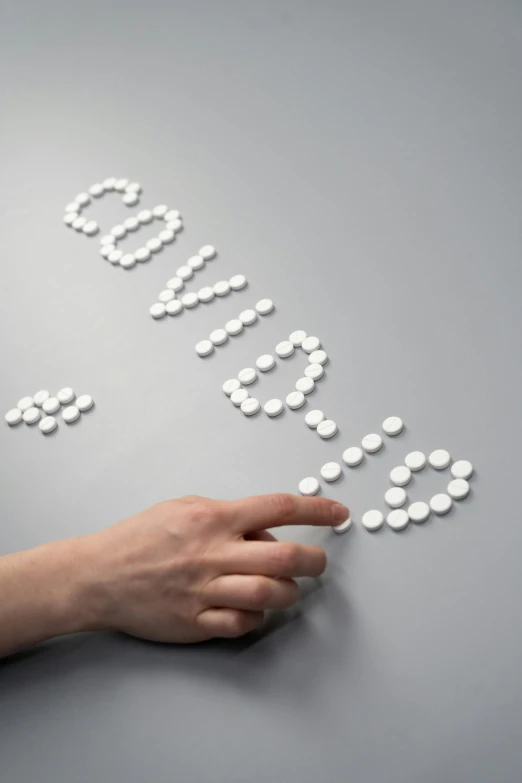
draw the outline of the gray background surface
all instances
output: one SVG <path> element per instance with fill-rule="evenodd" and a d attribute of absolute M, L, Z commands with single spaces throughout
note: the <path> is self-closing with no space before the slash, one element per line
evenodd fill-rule
<path fill-rule="evenodd" d="M 395 413 L 404 417 L 408 430 L 327 492 L 349 504 L 357 524 L 347 537 L 302 528 L 282 534 L 326 546 L 331 564 L 322 585 L 311 585 L 298 611 L 274 618 L 266 631 L 241 641 L 187 648 L 155 645 L 111 634 L 55 640 L 0 664 L 0 753 L 2 776 L 8 783 L 114 781 L 255 783 L 513 781 L 521 777 L 521 709 L 520 330 L 522 155 L 522 8 L 517 2 L 247 2 L 2 2 L 0 22 L 1 146 L 0 234 L 2 247 L 0 301 L 2 414 L 23 395 L 67 385 L 95 396 L 96 410 L 47 439 L 31 427 L 0 428 L 1 553 L 96 530 L 164 498 L 193 493 L 225 498 L 275 491 L 296 491 L 298 482 Z M 183 212 L 186 229 L 175 244 L 130 273 L 110 266 L 98 255 L 98 243 L 62 226 L 63 207 L 77 192 L 110 175 L 140 180 L 144 190 L 139 209 L 163 202 Z M 328 372 L 308 406 L 320 407 L 340 425 L 338 438 L 325 443 L 304 426 L 304 411 L 247 421 L 221 394 L 221 383 L 297 328 L 319 335 L 331 357 Z M 448 515 L 400 533 L 363 531 L 359 517 L 370 507 L 383 508 L 389 470 L 410 450 L 441 447 L 476 464 L 471 496 Z M 220 250 L 192 289 L 242 271 L 250 282 L 248 290 L 176 318 L 154 323 L 147 310 L 176 268 L 207 241 Z M 194 343 L 263 296 L 275 299 L 277 311 L 203 362 L 194 352 Z M 297 354 L 256 388 L 261 400 L 287 394 L 306 362 Z M 88 210 L 106 231 L 118 220 L 138 211 L 109 196 Z M 412 499 L 427 499 L 449 479 L 425 470 L 408 489 Z M 154 233 L 143 231 L 121 246 L 133 248 Z"/>

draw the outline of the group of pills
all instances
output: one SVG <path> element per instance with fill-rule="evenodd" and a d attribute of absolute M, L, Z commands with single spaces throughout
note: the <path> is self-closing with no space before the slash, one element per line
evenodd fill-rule
<path fill-rule="evenodd" d="M 181 213 L 175 209 L 169 209 L 167 205 L 162 204 L 155 206 L 152 210 L 146 209 L 141 211 L 135 216 L 127 218 L 120 224 L 115 225 L 108 234 L 102 237 L 100 241 L 100 255 L 114 265 L 118 265 L 125 269 L 133 268 L 136 264 L 148 261 L 153 253 L 158 253 L 165 245 L 173 243 L 176 236 L 184 227 Z M 135 231 L 141 226 L 151 223 L 155 219 L 165 221 L 165 228 L 159 231 L 158 235 L 148 240 L 144 245 L 133 252 L 125 253 L 117 247 L 118 241 L 124 238 L 128 233 Z"/>
<path fill-rule="evenodd" d="M 62 419 L 68 424 L 77 421 L 81 414 L 91 409 L 94 404 L 92 396 L 85 394 L 77 397 L 73 389 L 69 387 L 63 387 L 54 397 L 46 390 L 40 390 L 33 396 L 25 396 L 19 400 L 16 407 L 8 411 L 5 415 L 5 420 L 9 426 L 15 426 L 23 421 L 30 426 L 38 423 L 40 431 L 44 434 L 49 434 L 57 429 L 58 423 L 55 415 L 63 405 Z"/>
<path fill-rule="evenodd" d="M 259 315 L 265 316 L 272 312 L 274 308 L 273 300 L 265 298 L 257 302 L 254 309 L 247 309 L 241 312 L 238 317 L 230 320 L 226 323 L 224 328 L 219 328 L 214 330 L 210 333 L 209 338 L 199 341 L 195 347 L 196 353 L 202 358 L 210 355 L 214 350 L 215 346 L 220 346 L 225 344 L 228 340 L 230 336 L 237 336 L 242 332 L 245 326 L 251 325 L 257 321 Z M 237 275 L 235 281 L 233 277 L 230 282 L 234 281 L 234 285 L 240 285 L 234 290 L 241 290 L 246 284 L 246 278 L 241 275 Z M 267 366 L 266 370 L 272 368 Z M 254 377 L 250 383 L 256 379 Z"/>
<path fill-rule="evenodd" d="M 81 215 L 82 209 L 91 203 L 92 198 L 99 198 L 108 192 L 114 191 L 123 193 L 122 200 L 128 206 L 132 206 L 138 203 L 141 186 L 135 182 L 131 182 L 127 179 L 119 179 L 110 176 L 101 183 L 95 183 L 85 192 L 78 193 L 72 201 L 65 206 L 64 224 L 88 236 L 92 236 L 99 232 L 99 227 L 96 221 L 87 219 Z"/>

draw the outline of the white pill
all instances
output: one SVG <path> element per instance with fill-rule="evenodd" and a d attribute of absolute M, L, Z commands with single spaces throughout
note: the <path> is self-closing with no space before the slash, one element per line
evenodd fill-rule
<path fill-rule="evenodd" d="M 278 416 L 282 413 L 284 408 L 283 403 L 280 399 L 275 398 L 266 402 L 264 406 L 264 412 L 270 417 L 274 418 Z"/>
<path fill-rule="evenodd" d="M 428 460 L 432 467 L 438 470 L 442 470 L 448 467 L 451 461 L 450 453 L 446 450 L 442 449 L 438 449 L 430 453 Z"/>
<path fill-rule="evenodd" d="M 340 524 L 336 526 L 332 526 L 332 529 L 335 534 L 340 535 L 350 530 L 352 526 L 352 521 L 350 516 L 345 521 Z"/>
<path fill-rule="evenodd" d="M 129 183 L 129 182 L 128 178 L 120 178 L 122 179 L 117 179 L 114 186 L 114 190 L 121 192 L 125 191 L 126 188 Z"/>
<path fill-rule="evenodd" d="M 71 225 L 77 231 L 81 231 L 86 223 L 87 222 L 85 217 L 80 216 L 75 219 Z"/>
<path fill-rule="evenodd" d="M 263 372 L 270 371 L 275 365 L 275 360 L 273 356 L 268 354 L 260 356 L 256 361 L 256 365 L 259 370 Z"/>
<path fill-rule="evenodd" d="M 243 368 L 238 374 L 238 379 L 242 385 L 249 385 L 253 383 L 253 382 L 257 380 L 257 371 L 253 368 Z"/>
<path fill-rule="evenodd" d="M 220 328 L 211 332 L 210 337 L 211 342 L 215 345 L 221 345 L 227 342 L 229 336 L 225 329 Z"/>
<path fill-rule="evenodd" d="M 48 399 L 49 399 L 50 395 L 49 391 L 45 390 L 40 390 L 34 395 L 33 399 L 35 407 L 42 407 L 43 403 Z"/>
<path fill-rule="evenodd" d="M 123 257 L 123 253 L 121 250 L 118 249 L 111 251 L 108 256 L 107 259 L 110 263 L 115 265 L 120 263 L 121 258 Z"/>
<path fill-rule="evenodd" d="M 54 416 L 48 415 L 41 419 L 39 423 L 39 428 L 43 434 L 49 434 L 55 430 L 58 425 L 57 421 Z"/>
<path fill-rule="evenodd" d="M 166 308 L 165 304 L 161 302 L 157 302 L 152 305 L 149 309 L 150 314 L 154 319 L 158 319 L 163 317 L 166 313 Z"/>
<path fill-rule="evenodd" d="M 240 407 L 242 412 L 247 416 L 252 416 L 259 412 L 261 406 L 258 400 L 254 398 L 248 398 L 242 402 Z"/>
<path fill-rule="evenodd" d="M 405 458 L 405 464 L 411 471 L 416 472 L 422 470 L 425 466 L 427 461 L 426 457 L 424 453 L 419 451 L 414 451 L 407 454 Z"/>
<path fill-rule="evenodd" d="M 205 264 L 205 260 L 199 255 L 194 255 L 187 260 L 187 265 L 194 270 L 199 270 L 203 268 Z"/>
<path fill-rule="evenodd" d="M 126 186 L 125 191 L 128 192 L 134 192 L 138 193 L 141 192 L 142 188 L 140 184 L 136 182 L 132 182 Z"/>
<path fill-rule="evenodd" d="M 56 413 L 60 409 L 61 405 L 60 400 L 56 397 L 49 397 L 42 405 L 42 409 L 46 414 L 50 415 Z"/>
<path fill-rule="evenodd" d="M 68 203 L 65 208 L 65 212 L 67 213 L 76 214 L 78 215 L 81 211 L 81 206 L 75 201 Z"/>
<path fill-rule="evenodd" d="M 173 232 L 176 234 L 180 232 L 183 228 L 183 223 L 181 220 L 177 219 L 176 220 L 168 221 L 166 224 L 166 229 Z"/>
<path fill-rule="evenodd" d="M 430 514 L 430 508 L 427 502 L 419 501 L 421 502 L 416 502 L 410 505 L 408 509 L 408 513 L 410 520 L 414 522 L 419 523 L 423 522 L 427 520 Z"/>
<path fill-rule="evenodd" d="M 204 357 L 210 355 L 214 350 L 214 346 L 210 340 L 202 340 L 196 344 L 195 349 L 199 356 Z"/>
<path fill-rule="evenodd" d="M 368 530 L 372 532 L 377 530 L 381 528 L 384 522 L 384 517 L 382 513 L 378 510 L 370 510 L 365 513 L 362 518 L 362 523 L 364 527 Z"/>
<path fill-rule="evenodd" d="M 302 407 L 305 403 L 305 396 L 302 392 L 292 391 L 286 398 L 286 403 L 291 410 L 296 410 Z"/>
<path fill-rule="evenodd" d="M 139 222 L 137 218 L 133 216 L 128 218 L 124 220 L 123 224 L 127 231 L 133 231 L 137 230 L 139 226 Z"/>
<path fill-rule="evenodd" d="M 365 436 L 362 440 L 362 446 L 365 451 L 369 453 L 374 453 L 380 450 L 383 444 L 381 436 L 374 433 L 372 433 Z"/>
<path fill-rule="evenodd" d="M 134 267 L 136 264 L 136 259 L 134 253 L 128 253 L 124 254 L 120 260 L 120 264 L 123 268 L 128 269 Z"/>
<path fill-rule="evenodd" d="M 176 276 L 180 278 L 184 281 L 188 280 L 192 278 L 194 273 L 192 268 L 187 265 L 183 265 L 176 272 Z"/>
<path fill-rule="evenodd" d="M 395 436 L 402 432 L 404 425 L 403 421 L 401 418 L 394 416 L 386 418 L 382 425 L 383 431 L 389 436 Z"/>
<path fill-rule="evenodd" d="M 320 437 L 324 439 L 329 439 L 335 436 L 338 430 L 336 423 L 332 420 L 324 419 L 317 427 L 317 431 Z"/>
<path fill-rule="evenodd" d="M 229 335 L 233 335 L 234 336 L 240 334 L 244 329 L 244 325 L 238 318 L 229 320 L 225 325 L 225 328 Z"/>
<path fill-rule="evenodd" d="M 394 487 L 387 490 L 385 494 L 385 502 L 392 508 L 398 508 L 404 505 L 406 501 L 406 494 L 405 490 L 401 487 Z"/>
<path fill-rule="evenodd" d="M 138 213 L 137 217 L 138 221 L 142 224 L 146 224 L 150 223 L 153 219 L 153 215 L 151 210 L 143 210 Z"/>
<path fill-rule="evenodd" d="M 255 308 L 258 313 L 262 315 L 266 315 L 270 313 L 274 308 L 274 302 L 270 299 L 266 298 L 260 300 L 256 303 Z"/>
<path fill-rule="evenodd" d="M 342 474 L 342 470 L 340 465 L 336 462 L 328 462 L 322 466 L 320 471 L 321 475 L 324 480 L 329 482 L 333 482 L 339 479 Z"/>
<path fill-rule="evenodd" d="M 307 426 L 313 429 L 317 428 L 319 424 L 325 420 L 325 414 L 320 410 L 316 409 L 308 412 L 305 417 L 305 422 Z"/>
<path fill-rule="evenodd" d="M 164 289 L 166 290 L 161 291 L 158 297 L 159 302 L 165 303 L 165 304 L 175 298 L 175 294 L 173 290 L 169 289 Z"/>
<path fill-rule="evenodd" d="M 205 286 L 198 291 L 198 299 L 203 303 L 207 303 L 211 301 L 215 298 L 215 294 L 213 288 L 210 286 Z"/>
<path fill-rule="evenodd" d="M 139 200 L 139 194 L 132 192 L 128 192 L 123 195 L 122 200 L 125 205 L 129 206 L 133 206 L 137 204 Z"/>
<path fill-rule="evenodd" d="M 247 390 L 240 388 L 230 394 L 230 398 L 235 407 L 239 407 L 249 396 Z"/>
<path fill-rule="evenodd" d="M 103 182 L 103 186 L 105 190 L 106 191 L 110 191 L 114 190 L 116 179 L 115 177 L 107 177 Z"/>
<path fill-rule="evenodd" d="M 166 313 L 169 315 L 178 315 L 184 309 L 182 304 L 179 300 L 175 299 L 170 301 L 166 304 Z"/>
<path fill-rule="evenodd" d="M 103 236 L 100 241 L 101 246 L 106 245 L 111 245 L 115 244 L 115 239 L 114 235 L 110 234 Z"/>
<path fill-rule="evenodd" d="M 65 408 L 62 415 L 65 422 L 69 424 L 75 422 L 80 416 L 80 412 L 76 404 Z"/>
<path fill-rule="evenodd" d="M 431 511 L 438 515 L 443 515 L 449 512 L 452 506 L 452 500 L 450 496 L 444 493 L 440 493 L 435 495 L 431 498 L 429 503 Z"/>
<path fill-rule="evenodd" d="M 172 230 L 166 229 L 159 232 L 158 237 L 163 244 L 169 244 L 173 242 L 175 238 L 175 234 Z"/>
<path fill-rule="evenodd" d="M 104 186 L 100 183 L 94 183 L 89 189 L 89 194 L 92 196 L 97 198 L 103 195 L 104 191 Z"/>
<path fill-rule="evenodd" d="M 154 237 L 146 242 L 146 246 L 152 253 L 158 252 L 162 249 L 163 245 L 161 241 L 158 237 Z"/>
<path fill-rule="evenodd" d="M 327 353 L 323 350 L 316 350 L 309 354 L 308 360 L 310 364 L 319 364 L 323 366 L 328 362 L 328 357 Z"/>
<path fill-rule="evenodd" d="M 295 347 L 301 346 L 303 341 L 307 337 L 307 333 L 302 330 L 297 330 L 290 333 L 289 339 Z"/>
<path fill-rule="evenodd" d="M 33 397 L 29 396 L 25 396 L 18 401 L 17 406 L 23 413 L 30 408 L 34 406 L 34 402 Z"/>
<path fill-rule="evenodd" d="M 451 498 L 458 500 L 465 499 L 463 498 L 467 497 L 470 491 L 470 486 L 467 480 L 463 479 L 455 479 L 450 481 L 447 488 L 447 491 Z"/>
<path fill-rule="evenodd" d="M 206 261 L 211 259 L 215 257 L 217 252 L 214 246 L 210 245 L 204 245 L 199 249 L 198 254 L 203 257 Z"/>
<path fill-rule="evenodd" d="M 247 283 L 246 277 L 242 274 L 238 274 L 231 277 L 229 281 L 230 286 L 232 290 L 237 291 L 241 290 L 246 287 Z"/>
<path fill-rule="evenodd" d="M 451 473 L 454 478 L 459 479 L 463 479 L 467 480 L 472 476 L 473 472 L 473 466 L 471 462 L 467 460 L 459 460 L 454 463 L 451 468 Z"/>
<path fill-rule="evenodd" d="M 287 340 L 288 341 L 283 341 L 277 344 L 275 350 L 276 354 L 281 358 L 287 358 L 293 354 L 295 350 L 295 348 L 292 342 Z"/>
<path fill-rule="evenodd" d="M 68 226 L 72 226 L 75 220 L 79 217 L 78 213 L 74 212 L 69 212 L 64 215 L 63 222 Z"/>
<path fill-rule="evenodd" d="M 319 338 L 312 336 L 307 336 L 302 342 L 301 346 L 304 351 L 309 354 L 319 349 L 321 344 Z"/>
<path fill-rule="evenodd" d="M 110 232 L 112 235 L 118 239 L 124 238 L 127 232 L 127 231 L 123 225 L 122 224 L 118 224 L 112 228 Z"/>
<path fill-rule="evenodd" d="M 31 407 L 23 412 L 23 418 L 24 422 L 31 425 L 36 423 L 40 418 L 41 414 L 39 408 L 35 407 Z"/>
<path fill-rule="evenodd" d="M 14 426 L 21 422 L 23 417 L 22 411 L 18 408 L 14 408 L 10 410 L 5 414 L 5 420 L 10 426 Z"/>
<path fill-rule="evenodd" d="M 307 477 L 300 481 L 299 486 L 299 491 L 301 495 L 306 496 L 311 496 L 315 495 L 319 492 L 320 486 L 318 481 L 313 477 Z"/>
<path fill-rule="evenodd" d="M 323 377 L 324 373 L 324 369 L 322 365 L 314 363 L 315 364 L 310 364 L 305 368 L 304 373 L 306 377 L 311 378 L 316 381 Z"/>
<path fill-rule="evenodd" d="M 166 287 L 172 290 L 176 293 L 180 291 L 184 288 L 184 283 L 182 279 L 177 277 L 170 278 L 166 284 Z"/>
<path fill-rule="evenodd" d="M 146 247 L 141 247 L 136 250 L 134 255 L 137 261 L 138 262 L 142 263 L 147 261 L 151 258 L 151 254 L 150 250 Z"/>
<path fill-rule="evenodd" d="M 253 324 L 257 320 L 258 316 L 257 312 L 253 309 L 246 309 L 240 313 L 239 318 L 245 326 Z"/>
<path fill-rule="evenodd" d="M 393 484 L 399 487 L 405 486 L 411 481 L 412 475 L 411 471 L 408 467 L 404 466 L 396 466 L 390 473 L 390 479 Z"/>
<path fill-rule="evenodd" d="M 85 394 L 79 396 L 76 401 L 76 406 L 81 412 L 85 412 L 89 410 L 93 407 L 94 401 L 91 395 Z"/>
<path fill-rule="evenodd" d="M 228 380 L 223 384 L 222 389 L 227 396 L 231 396 L 232 393 L 242 387 L 238 379 L 233 378 Z"/>
<path fill-rule="evenodd" d="M 214 293 L 218 296 L 222 297 L 228 295 L 230 291 L 230 285 L 228 281 L 224 280 L 222 281 L 218 281 L 213 287 Z"/>
<path fill-rule="evenodd" d="M 346 465 L 350 467 L 354 467 L 358 465 L 362 462 L 364 458 L 364 454 L 361 448 L 357 447 L 348 447 L 343 453 L 342 458 Z"/>
<path fill-rule="evenodd" d="M 168 211 L 168 207 L 165 205 L 161 204 L 156 206 L 152 209 L 152 213 L 154 217 L 159 219 L 164 217 L 165 215 Z"/>
<path fill-rule="evenodd" d="M 300 391 L 304 394 L 308 394 L 312 392 L 315 387 L 315 382 L 312 378 L 306 377 L 298 379 L 295 385 L 296 390 Z"/>
<path fill-rule="evenodd" d="M 57 398 L 61 404 L 68 404 L 73 401 L 75 397 L 75 393 L 73 389 L 69 387 L 65 387 L 60 389 L 57 394 Z"/>
<path fill-rule="evenodd" d="M 182 216 L 179 210 L 173 209 L 167 211 L 164 216 L 164 221 L 168 222 L 176 220 L 181 220 Z"/>
<path fill-rule="evenodd" d="M 199 303 L 199 299 L 197 294 L 193 292 L 186 292 L 181 299 L 183 306 L 189 309 L 196 307 Z"/>
<path fill-rule="evenodd" d="M 88 193 L 86 192 L 82 192 L 78 194 L 77 194 L 74 200 L 74 201 L 82 206 L 82 207 L 87 205 L 90 203 L 91 199 Z"/>
<path fill-rule="evenodd" d="M 100 254 L 106 259 L 108 259 L 108 256 L 116 249 L 115 245 L 103 245 L 100 250 Z"/>
<path fill-rule="evenodd" d="M 396 531 L 400 531 L 407 527 L 409 523 L 409 517 L 408 512 L 404 509 L 394 509 L 388 513 L 386 520 L 390 528 Z"/>

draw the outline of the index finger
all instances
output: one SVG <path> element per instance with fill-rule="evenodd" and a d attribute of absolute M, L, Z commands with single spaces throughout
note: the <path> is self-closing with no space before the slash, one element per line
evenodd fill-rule
<path fill-rule="evenodd" d="M 346 520 L 350 514 L 347 507 L 334 501 L 324 498 L 295 496 L 290 494 L 272 494 L 274 495 L 256 496 L 231 502 L 229 507 L 236 528 L 242 534 L 274 527 L 293 525 L 335 526 Z"/>

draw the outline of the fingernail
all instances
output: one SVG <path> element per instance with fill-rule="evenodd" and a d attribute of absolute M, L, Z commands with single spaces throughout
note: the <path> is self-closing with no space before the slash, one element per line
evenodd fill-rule
<path fill-rule="evenodd" d="M 348 519 L 350 513 L 348 508 L 341 504 L 333 504 L 331 511 L 332 517 L 335 523 L 338 524 Z"/>

